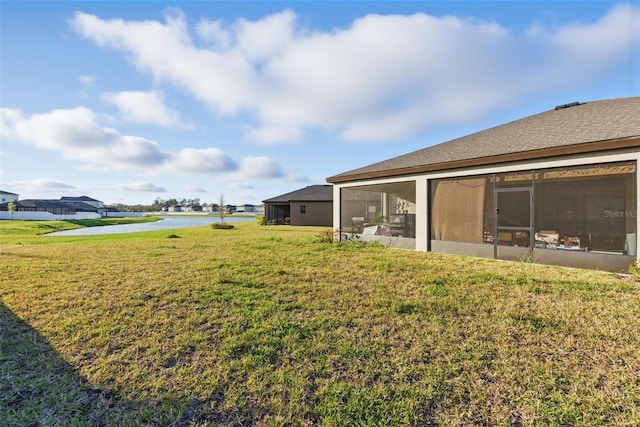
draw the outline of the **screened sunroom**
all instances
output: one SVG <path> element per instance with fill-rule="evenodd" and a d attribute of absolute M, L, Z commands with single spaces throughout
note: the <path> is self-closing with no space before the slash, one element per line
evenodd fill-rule
<path fill-rule="evenodd" d="M 539 262 L 602 269 L 622 270 L 635 260 L 637 253 L 637 202 L 636 197 L 637 169 L 635 160 L 583 166 L 526 170 L 516 172 L 487 174 L 467 177 L 435 179 L 430 181 L 429 194 L 430 247 L 433 251 L 465 254 L 511 260 L 533 260 Z"/>
<path fill-rule="evenodd" d="M 415 181 L 408 181 L 366 185 L 344 188 L 340 193 L 341 217 L 340 221 L 342 233 L 357 237 L 363 240 L 376 240 L 386 243 L 391 246 L 402 248 L 415 249 L 416 189 Z"/>
<path fill-rule="evenodd" d="M 351 235 L 363 240 L 378 240 L 391 247 L 623 272 L 638 261 L 638 163 L 640 159 L 640 97 L 561 105 L 548 111 L 328 178 L 334 186 L 334 228 L 340 231 L 341 238 Z"/>

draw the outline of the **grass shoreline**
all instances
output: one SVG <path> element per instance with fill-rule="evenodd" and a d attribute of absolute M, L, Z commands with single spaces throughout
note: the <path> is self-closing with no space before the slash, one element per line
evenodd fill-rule
<path fill-rule="evenodd" d="M 479 425 L 640 425 L 640 284 L 608 273 L 387 249 L 376 245 L 317 243 L 321 228 L 238 224 L 231 230 L 214 230 L 210 226 L 173 230 L 181 239 L 167 239 L 167 231 L 105 237 L 75 237 L 35 244 L 35 236 L 6 234 L 7 225 L 0 223 L 0 235 L 23 243 L 1 251 L 0 417 L 10 426 L 30 423 L 92 425 L 99 419 L 107 425 Z"/>

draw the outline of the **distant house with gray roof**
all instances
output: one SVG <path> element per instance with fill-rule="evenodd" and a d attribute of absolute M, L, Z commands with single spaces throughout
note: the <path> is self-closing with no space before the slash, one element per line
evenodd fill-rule
<path fill-rule="evenodd" d="M 104 204 L 102 201 L 94 199 L 90 197 L 84 195 L 78 197 L 64 196 L 60 198 L 61 201 L 67 203 L 82 203 L 90 205 L 97 209 L 104 209 Z"/>
<path fill-rule="evenodd" d="M 15 205 L 15 214 L 10 217 L 13 219 L 65 219 L 99 218 L 106 214 L 107 210 L 104 206 L 103 202 L 86 196 L 72 197 L 67 196 L 59 199 L 34 199 L 12 200 Z M 9 211 L 9 202 L 0 203 L 0 218 L 10 218 L 4 214 Z"/>
<path fill-rule="evenodd" d="M 390 246 L 419 250 L 511 260 L 529 259 L 535 262 L 624 272 L 638 259 L 638 189 L 640 185 L 637 170 L 640 159 L 640 96 L 591 102 L 563 104 L 547 111 L 420 150 L 329 177 L 326 181 L 334 185 L 334 228 L 359 236 L 364 240 L 383 240 Z"/>
<path fill-rule="evenodd" d="M 18 194 L 13 193 L 1 190 L 0 191 L 0 203 L 6 203 L 14 201 L 14 202 L 18 200 L 19 196 Z"/>
<path fill-rule="evenodd" d="M 326 226 L 331 227 L 333 219 L 333 190 L 331 185 L 312 185 L 284 194 L 263 201 L 264 207 L 265 224 L 285 224 L 307 226 Z"/>

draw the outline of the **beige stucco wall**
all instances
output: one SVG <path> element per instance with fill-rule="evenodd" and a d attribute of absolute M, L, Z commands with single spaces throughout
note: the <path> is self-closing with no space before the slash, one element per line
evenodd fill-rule
<path fill-rule="evenodd" d="M 323 226 L 332 227 L 333 223 L 333 202 L 290 202 L 291 209 L 290 210 L 291 225 L 310 226 Z M 306 213 L 302 214 L 300 212 L 300 206 L 305 205 Z"/>

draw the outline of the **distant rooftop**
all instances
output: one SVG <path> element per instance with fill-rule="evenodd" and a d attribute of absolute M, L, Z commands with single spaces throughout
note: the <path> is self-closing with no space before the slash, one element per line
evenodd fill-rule
<path fill-rule="evenodd" d="M 301 189 L 268 199 L 263 201 L 263 203 L 287 203 L 293 201 L 333 201 L 333 185 L 312 185 Z"/>
<path fill-rule="evenodd" d="M 84 195 L 82 196 L 77 197 L 69 196 L 64 196 L 60 198 L 60 200 L 67 201 L 84 201 L 82 202 L 91 201 L 100 201 Z"/>

